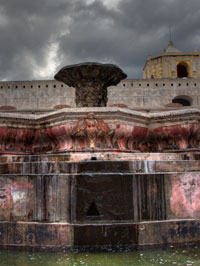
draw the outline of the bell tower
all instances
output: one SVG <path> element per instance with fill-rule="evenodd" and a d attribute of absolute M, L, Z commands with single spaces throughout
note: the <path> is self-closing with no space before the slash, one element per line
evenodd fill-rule
<path fill-rule="evenodd" d="M 193 52 L 183 52 L 174 47 L 174 44 L 172 40 L 170 40 L 167 49 L 164 49 L 162 53 L 155 56 L 149 56 L 147 60 L 143 69 L 143 78 L 146 79 L 154 78 L 158 79 L 165 78 L 200 78 L 200 54 L 198 48 Z"/>

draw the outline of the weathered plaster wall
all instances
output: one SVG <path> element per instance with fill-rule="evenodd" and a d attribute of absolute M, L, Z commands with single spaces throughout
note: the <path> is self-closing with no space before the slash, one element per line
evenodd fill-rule
<path fill-rule="evenodd" d="M 14 166 L 16 171 L 11 170 L 12 174 L 14 171 L 15 175 L 11 174 L 6 176 L 2 175 L 0 177 L 0 221 L 47 221 L 52 222 L 65 220 L 66 221 L 70 221 L 69 212 L 69 193 L 68 191 L 69 187 L 68 183 L 69 183 L 68 177 L 61 175 L 52 174 L 50 175 L 42 175 L 36 174 L 38 168 L 42 167 L 35 164 L 31 166 L 34 173 L 34 175 L 23 174 L 23 172 L 29 172 L 30 170 L 29 165 L 23 164 L 24 170 L 19 173 L 21 174 L 16 174 L 20 168 L 20 164 Z M 9 164 L 7 168 L 8 172 Z"/>
<path fill-rule="evenodd" d="M 195 173 L 189 172 L 188 173 L 178 174 L 180 173 L 173 174 L 171 177 L 171 185 L 170 208 L 173 214 L 176 218 L 189 218 L 187 217 L 199 218 L 200 210 L 199 195 L 200 197 L 200 177 L 199 173 Z"/>
<path fill-rule="evenodd" d="M 65 104 L 70 106 L 75 107 L 74 99 L 75 95 L 75 90 L 62 83 L 56 81 L 52 81 L 48 80 L 49 81 L 28 81 L 6 82 L 0 82 L 0 107 L 5 106 L 13 106 L 19 109 L 53 109 L 57 105 L 61 105 Z"/>
<path fill-rule="evenodd" d="M 126 104 L 129 108 L 140 107 L 138 108 L 149 107 L 154 108 L 158 107 L 163 107 L 167 104 L 172 103 L 172 99 L 177 96 L 181 96 L 183 95 L 191 97 L 193 102 L 192 105 L 200 105 L 200 84 L 199 79 L 162 79 L 156 80 L 152 79 L 148 80 L 137 79 L 127 79 L 129 80 L 122 81 L 116 88 L 112 87 L 108 88 L 108 105 L 119 103 Z"/>
<path fill-rule="evenodd" d="M 161 79 L 157 80 L 155 79 L 151 80 L 137 79 L 126 79 L 116 86 L 110 87 L 108 89 L 108 106 L 115 104 L 126 104 L 129 108 L 158 107 L 164 107 L 164 105 L 171 103 L 173 98 L 180 95 L 190 96 L 192 99 L 192 105 L 200 106 L 200 83 L 199 79 Z M 0 82 L 0 109 L 5 106 L 16 107 L 16 109 L 52 109 L 58 105 L 68 105 L 75 108 L 74 96 L 75 98 L 75 89 L 56 81 L 48 80 L 46 81 L 24 81 Z"/>

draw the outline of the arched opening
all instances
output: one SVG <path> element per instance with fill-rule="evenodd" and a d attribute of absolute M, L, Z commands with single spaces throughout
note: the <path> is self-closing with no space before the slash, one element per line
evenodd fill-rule
<path fill-rule="evenodd" d="M 182 62 L 178 64 L 177 67 L 177 77 L 180 78 L 188 77 L 188 65 L 184 62 Z"/>
<path fill-rule="evenodd" d="M 190 104 L 187 100 L 179 98 L 175 99 L 171 102 L 181 104 L 183 106 L 190 106 Z"/>
<path fill-rule="evenodd" d="M 188 96 L 184 95 L 179 95 L 181 96 L 176 96 L 172 101 L 172 103 L 177 103 L 182 105 L 183 106 L 191 106 L 193 102 L 192 98 Z"/>

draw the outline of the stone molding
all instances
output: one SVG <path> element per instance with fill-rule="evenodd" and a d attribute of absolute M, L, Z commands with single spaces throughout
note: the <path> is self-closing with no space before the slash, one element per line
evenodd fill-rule
<path fill-rule="evenodd" d="M 142 125 L 146 127 L 150 127 L 158 123 L 167 125 L 169 123 L 176 123 L 180 121 L 200 121 L 200 110 L 196 108 L 191 108 L 179 110 L 174 110 L 154 112 L 149 112 L 137 111 L 124 108 L 116 107 L 92 107 L 90 108 L 66 108 L 40 115 L 31 114 L 9 113 L 4 112 L 0 113 L 0 125 L 3 126 L 18 128 L 25 128 L 40 129 L 77 121 L 77 120 L 86 118 L 89 113 L 94 113 L 96 118 L 101 118 L 107 121 L 119 121 L 126 124 L 131 124 Z"/>

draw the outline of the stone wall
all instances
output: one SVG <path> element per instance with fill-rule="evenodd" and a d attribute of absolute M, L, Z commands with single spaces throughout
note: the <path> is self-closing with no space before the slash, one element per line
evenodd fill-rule
<path fill-rule="evenodd" d="M 130 108 L 134 108 L 153 107 L 158 108 L 163 107 L 168 104 L 172 103 L 172 99 L 178 96 L 189 96 L 191 99 L 192 105 L 200 106 L 200 83 L 199 79 L 158 79 L 145 79 L 128 79 L 123 81 L 116 87 L 110 87 L 108 90 L 108 105 L 112 105 L 117 103 L 126 104 Z"/>
<path fill-rule="evenodd" d="M 161 108 L 172 102 L 172 99 L 177 96 L 186 96 L 190 97 L 191 105 L 198 106 L 200 105 L 200 79 L 158 79 L 126 79 L 116 86 L 108 87 L 108 106 L 119 104 L 123 104 L 130 108 Z M 56 109 L 56 107 L 75 107 L 74 96 L 75 98 L 75 89 L 64 84 L 53 80 L 41 81 L 24 81 L 0 82 L 0 108 L 1 110 L 10 108 L 10 111 L 14 107 L 19 110 L 27 109 L 32 110 L 43 109 L 48 110 Z"/>
<path fill-rule="evenodd" d="M 75 94 L 75 90 L 62 83 L 55 81 L 47 80 L 49 81 L 22 81 L 4 82 L 0 82 L 0 107 L 8 106 L 12 106 L 18 109 L 54 109 L 55 106 L 60 105 L 68 105 L 75 108 L 75 101 L 74 103 Z"/>

